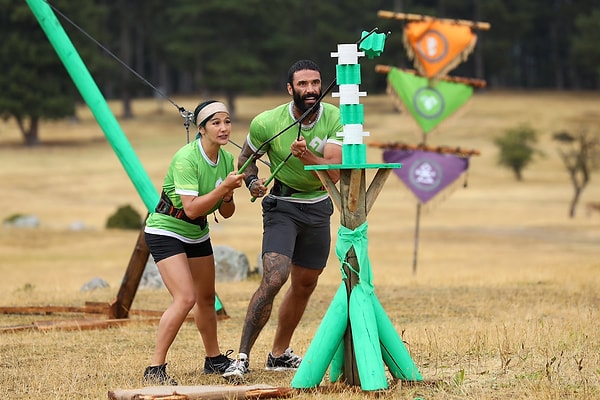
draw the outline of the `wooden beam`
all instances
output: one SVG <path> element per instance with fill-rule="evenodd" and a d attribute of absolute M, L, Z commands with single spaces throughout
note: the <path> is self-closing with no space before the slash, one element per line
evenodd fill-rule
<path fill-rule="evenodd" d="M 316 170 L 315 172 L 321 181 L 328 192 L 331 199 L 333 203 L 337 210 L 341 212 L 341 199 L 340 192 L 331 179 L 325 170 Z"/>
<path fill-rule="evenodd" d="M 417 14 L 405 13 L 381 10 L 376 14 L 380 18 L 401 20 L 414 21 L 435 21 L 435 20 L 447 23 L 470 27 L 474 29 L 483 30 L 488 30 L 491 28 L 491 24 L 487 22 L 473 21 L 469 20 L 457 19 L 452 19 L 440 18 L 428 16 Z"/>
<path fill-rule="evenodd" d="M 445 81 L 464 84 L 479 88 L 483 88 L 487 86 L 487 81 L 479 79 L 462 77 L 450 76 L 446 76 L 435 79 Z M 379 64 L 375 66 L 375 72 L 383 74 L 388 74 L 392 70 L 393 66 Z M 424 77 L 417 71 L 412 69 L 408 69 L 396 67 L 398 69 L 404 72 Z"/>
<path fill-rule="evenodd" d="M 367 216 L 376 199 L 383 188 L 385 182 L 390 174 L 394 170 L 391 168 L 379 168 L 369 187 L 366 194 L 366 210 Z"/>
<path fill-rule="evenodd" d="M 415 145 L 406 144 L 398 142 L 392 143 L 387 143 L 374 142 L 366 144 L 369 146 L 385 149 L 410 150 L 418 150 L 442 153 L 443 154 L 453 154 L 462 157 L 467 157 L 475 155 L 480 155 L 480 151 L 473 149 L 464 149 L 459 147 L 439 146 L 430 146 L 421 144 Z"/>
<path fill-rule="evenodd" d="M 358 209 L 358 204 L 361 192 L 361 183 L 363 180 L 364 174 L 364 170 L 360 169 L 351 169 L 350 178 L 348 198 L 348 203 L 347 207 L 350 212 L 354 212 Z"/>

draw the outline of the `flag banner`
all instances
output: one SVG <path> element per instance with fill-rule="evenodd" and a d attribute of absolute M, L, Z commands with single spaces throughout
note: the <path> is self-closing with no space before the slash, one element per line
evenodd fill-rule
<path fill-rule="evenodd" d="M 399 169 L 394 169 L 394 172 L 411 191 L 421 203 L 425 204 L 453 183 L 467 171 L 470 159 L 449 154 L 443 154 L 418 150 L 385 150 L 383 154 L 383 158 L 386 163 L 402 163 L 403 167 Z"/>
<path fill-rule="evenodd" d="M 428 78 L 405 72 L 396 68 L 392 68 L 388 74 L 388 80 L 389 84 L 393 90 L 393 94 L 397 95 L 401 101 L 412 115 L 424 133 L 429 133 L 449 116 L 466 104 L 473 94 L 474 90 L 472 86 L 461 83 L 457 83 L 445 81 L 438 81 L 434 86 L 430 87 Z"/>
<path fill-rule="evenodd" d="M 477 41 L 477 37 L 470 27 L 436 19 L 428 21 L 409 22 L 405 27 L 403 37 L 404 44 L 409 58 L 413 60 L 416 69 L 422 74 L 433 79 L 445 76 L 450 71 L 466 60 L 473 50 Z"/>

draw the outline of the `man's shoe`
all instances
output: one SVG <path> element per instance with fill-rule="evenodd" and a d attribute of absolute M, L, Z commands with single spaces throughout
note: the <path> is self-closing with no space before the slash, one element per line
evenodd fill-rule
<path fill-rule="evenodd" d="M 228 357 L 229 355 L 233 353 L 233 350 L 228 350 L 225 355 L 221 354 L 215 357 L 206 357 L 205 360 L 203 373 L 207 374 L 223 374 L 234 360 Z"/>
<path fill-rule="evenodd" d="M 149 366 L 145 369 L 144 374 L 144 379 L 145 383 L 149 384 L 158 385 L 168 385 L 175 386 L 179 384 L 166 373 L 166 363 L 161 365 L 155 366 Z"/>
<path fill-rule="evenodd" d="M 296 370 L 299 366 L 302 360 L 302 358 L 293 353 L 292 349 L 288 347 L 282 355 L 278 357 L 274 357 L 271 353 L 269 353 L 266 366 L 266 370 L 277 371 L 283 371 Z"/>
<path fill-rule="evenodd" d="M 242 382 L 244 379 L 244 375 L 248 372 L 249 368 L 249 361 L 247 355 L 241 352 L 230 364 L 229 366 L 222 375 L 223 378 L 230 382 Z"/>

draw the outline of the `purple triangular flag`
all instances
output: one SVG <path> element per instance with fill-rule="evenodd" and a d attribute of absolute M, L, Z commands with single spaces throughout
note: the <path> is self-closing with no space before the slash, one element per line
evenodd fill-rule
<path fill-rule="evenodd" d="M 462 175 L 464 171 L 468 169 L 469 159 L 449 154 L 443 154 L 418 150 L 385 150 L 383 154 L 383 158 L 386 163 L 401 163 L 403 168 L 394 169 L 395 173 L 424 205 L 441 191 Z"/>

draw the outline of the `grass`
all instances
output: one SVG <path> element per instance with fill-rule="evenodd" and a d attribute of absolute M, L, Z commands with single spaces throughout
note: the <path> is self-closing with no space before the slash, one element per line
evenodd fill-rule
<path fill-rule="evenodd" d="M 427 144 L 479 149 L 482 155 L 471 158 L 467 189 L 460 187 L 425 208 L 420 220 L 415 274 L 415 200 L 399 180 L 391 175 L 369 215 L 369 255 L 374 275 L 375 291 L 427 383 L 417 385 L 390 381 L 390 388 L 376 395 L 382 399 L 426 399 L 572 399 L 600 397 L 600 214 L 585 215 L 583 203 L 600 200 L 597 171 L 583 194 L 575 219 L 567 218 L 573 189 L 550 136 L 560 129 L 577 130 L 582 123 L 599 132 L 600 95 L 596 93 L 518 92 L 486 92 L 477 94 L 461 115 L 450 119 L 427 137 Z M 0 185 L 2 192 L 0 221 L 18 213 L 38 216 L 40 227 L 25 230 L 0 225 L 0 306 L 51 305 L 83 306 L 86 301 L 108 302 L 115 298 L 139 233 L 104 229 L 106 220 L 118 207 L 128 204 L 145 214 L 142 202 L 88 108 L 78 110 L 79 121 L 44 122 L 41 127 L 42 147 L 25 149 L 13 120 L 0 123 Z M 140 376 L 152 353 L 156 325 L 135 321 L 117 328 L 80 331 L 35 331 L 0 335 L 0 398 L 35 399 L 107 398 L 108 390 L 141 387 Z M 157 189 L 173 152 L 187 140 L 179 112 L 150 100 L 138 100 L 133 106 L 138 118 L 119 122 Z M 237 215 L 210 226 L 213 243 L 232 246 L 246 254 L 253 266 L 260 248 L 261 222 L 258 203 L 251 203 L 245 190 L 236 191 Z M 410 117 L 396 113 L 390 97 L 370 94 L 365 100 L 365 131 L 372 133 L 368 141 L 419 143 L 422 139 Z M 510 170 L 498 167 L 493 138 L 522 123 L 529 123 L 541 136 L 537 147 L 546 154 L 523 171 L 524 182 L 516 182 Z M 222 384 L 220 378 L 202 375 L 203 351 L 194 325 L 185 323 L 169 354 L 169 371 L 184 385 Z M 304 354 L 342 278 L 333 243 L 329 262 L 293 341 L 294 350 Z M 257 285 L 255 278 L 242 282 L 216 284 L 230 319 L 218 322 L 222 349 L 237 349 L 247 302 Z M 293 375 L 261 371 L 276 323 L 273 317 L 254 346 L 251 382 L 289 387 Z M 240 98 L 232 140 L 242 144 L 252 115 L 287 99 L 280 97 Z M 295 393 L 297 399 L 362 399 L 374 396 L 346 385 L 331 385 L 325 380 L 320 389 Z M 134 309 L 164 310 L 170 299 L 166 291 L 139 289 L 133 305 Z M 70 318 L 74 315 L 28 315 L 0 314 L 1 326 Z M 96 275 L 109 282 L 110 288 L 84 293 L 79 288 Z M 367 161 L 381 163 L 381 149 L 368 147 Z M 177 98 L 175 102 L 192 110 L 199 99 Z M 332 232 L 338 231 L 339 213 L 332 218 Z M 84 230 L 71 230 L 73 224 L 83 224 Z M 111 104 L 117 116 L 121 105 Z M 237 155 L 233 145 L 227 149 Z"/>

